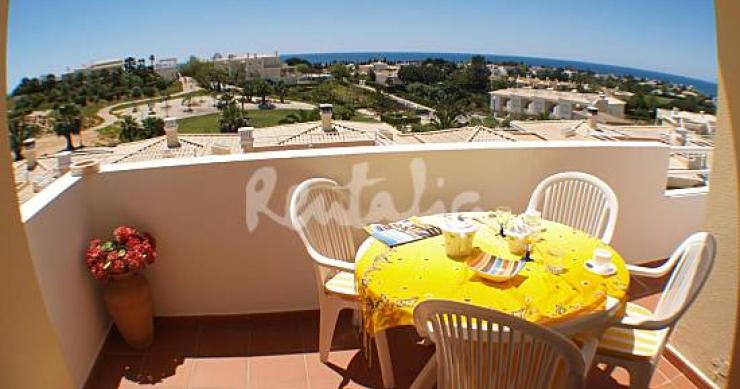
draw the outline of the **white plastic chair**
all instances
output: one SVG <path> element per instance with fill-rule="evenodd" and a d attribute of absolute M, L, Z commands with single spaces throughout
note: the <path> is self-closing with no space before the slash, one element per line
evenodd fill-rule
<path fill-rule="evenodd" d="M 597 349 L 596 362 L 606 364 L 610 370 L 616 366 L 622 366 L 630 372 L 630 388 L 648 388 L 650 381 L 667 341 L 677 322 L 695 300 L 706 281 L 712 268 L 716 251 L 716 241 L 710 233 L 700 232 L 689 236 L 677 249 L 669 260 L 677 265 L 666 285 L 654 313 L 648 309 L 633 303 L 627 303 L 626 315 L 619 324 L 610 328 L 605 332 Z"/>
<path fill-rule="evenodd" d="M 436 345 L 437 385 L 438 389 L 481 388 L 543 389 L 551 387 L 558 376 L 565 377 L 566 388 L 581 388 L 589 365 L 576 344 L 557 332 L 530 322 L 496 311 L 476 306 L 443 300 L 428 300 L 418 304 L 414 311 L 414 319 L 418 333 L 430 338 Z"/>
<path fill-rule="evenodd" d="M 610 243 L 614 233 L 618 212 L 618 200 L 612 189 L 602 180 L 590 174 L 579 172 L 563 172 L 548 177 L 538 184 L 531 196 L 527 210 L 540 210 L 542 218 L 561 223 L 588 233 L 599 238 L 605 243 Z"/>
<path fill-rule="evenodd" d="M 292 224 L 300 237 L 314 263 L 320 309 L 319 348 L 320 361 L 327 363 L 336 324 L 340 312 L 345 309 L 359 310 L 357 293 L 355 285 L 355 269 L 354 256 L 357 248 L 353 238 L 349 217 L 346 213 L 346 197 L 334 180 L 323 178 L 313 178 L 302 182 L 293 192 L 290 203 L 290 215 Z M 383 380 L 384 387 L 389 388 L 394 387 L 394 380 L 385 332 L 380 332 L 375 338 Z"/>
<path fill-rule="evenodd" d="M 673 269 L 677 262 L 680 257 L 675 251 L 674 254 L 667 260 L 659 266 L 654 268 L 648 267 L 632 264 L 625 264 L 631 276 L 636 276 L 654 278 L 660 278 L 670 273 Z"/>

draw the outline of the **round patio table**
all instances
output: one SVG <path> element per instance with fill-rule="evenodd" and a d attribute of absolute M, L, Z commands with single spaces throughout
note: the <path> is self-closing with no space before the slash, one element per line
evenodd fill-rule
<path fill-rule="evenodd" d="M 454 259 L 447 256 L 443 236 L 437 236 L 391 248 L 371 237 L 365 240 L 356 254 L 356 280 L 365 335 L 372 336 L 391 327 L 413 324 L 413 308 L 425 299 L 446 299 L 499 310 L 544 325 L 551 325 L 605 309 L 607 296 L 625 303 L 629 284 L 629 273 L 621 256 L 613 248 L 588 234 L 561 224 L 542 220 L 541 240 L 532 251 L 531 258 L 519 275 L 506 282 L 495 283 L 482 278 L 466 265 L 465 260 Z M 490 212 L 469 212 L 461 215 L 480 224 L 473 246 L 495 256 L 512 257 L 505 240 L 498 235 L 498 225 Z M 597 247 L 610 250 L 617 271 L 606 277 L 592 272 L 584 266 Z M 564 271 L 555 275 L 546 269 L 543 259 L 554 245 L 561 255 Z M 444 214 L 419 218 L 425 223 L 441 225 Z"/>

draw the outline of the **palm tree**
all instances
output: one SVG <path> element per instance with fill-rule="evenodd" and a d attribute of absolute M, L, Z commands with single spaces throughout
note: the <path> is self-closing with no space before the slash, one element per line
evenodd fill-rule
<path fill-rule="evenodd" d="M 234 99 L 234 95 L 232 93 L 227 91 L 220 95 L 219 99 L 218 100 L 217 106 L 219 109 L 223 109 L 232 103 Z"/>
<path fill-rule="evenodd" d="M 434 106 L 435 112 L 435 116 L 431 124 L 438 129 L 444 129 L 457 127 L 458 123 L 457 121 L 458 117 L 466 113 L 466 108 L 469 102 L 465 94 L 461 92 L 460 88 L 454 85 L 449 85 L 442 88 L 436 97 Z"/>
<path fill-rule="evenodd" d="M 71 103 L 67 103 L 60 106 L 54 111 L 53 115 L 55 123 L 54 126 L 54 130 L 57 135 L 65 137 L 67 145 L 66 146 L 66 150 L 74 150 L 74 147 L 72 143 L 72 134 L 79 135 L 81 128 L 81 115 L 79 107 L 75 104 Z"/>
<path fill-rule="evenodd" d="M 149 57 L 150 62 L 152 70 L 153 68 L 154 70 L 155 57 L 152 53 Z"/>
<path fill-rule="evenodd" d="M 242 95 L 247 98 L 247 102 L 250 103 L 252 102 L 252 97 L 254 96 L 255 92 L 255 84 L 254 80 L 245 80 L 241 85 L 241 87 Z"/>
<path fill-rule="evenodd" d="M 267 96 L 271 94 L 272 88 L 270 84 L 266 81 L 261 79 L 256 79 L 254 86 L 254 91 L 255 95 L 260 96 L 262 105 L 265 105 Z"/>
<path fill-rule="evenodd" d="M 237 99 L 241 106 L 241 109 L 244 110 L 244 105 L 249 102 L 250 104 L 251 102 L 251 98 L 247 98 L 246 96 L 241 96 Z"/>
<path fill-rule="evenodd" d="M 220 119 L 219 120 L 219 125 L 221 132 L 228 133 L 236 133 L 240 127 L 245 127 L 249 125 L 249 119 L 246 111 L 239 108 L 235 103 L 231 102 L 222 110 Z"/>
<path fill-rule="evenodd" d="M 302 123 L 319 120 L 320 116 L 318 110 L 301 110 L 289 114 L 278 122 L 281 124 L 285 124 Z"/>
<path fill-rule="evenodd" d="M 133 141 L 139 139 L 141 130 L 138 123 L 133 117 L 126 115 L 119 121 L 119 125 L 121 129 L 119 135 L 119 139 L 123 142 L 128 142 Z"/>
<path fill-rule="evenodd" d="M 279 96 L 280 102 L 281 104 L 285 102 L 285 97 L 287 93 L 288 89 L 288 87 L 286 83 L 282 80 L 281 80 L 276 83 L 274 87 L 275 93 Z"/>
<path fill-rule="evenodd" d="M 160 118 L 154 117 L 146 117 L 142 122 L 143 135 L 144 139 L 146 139 L 164 135 L 165 134 L 164 127 L 164 120 Z"/>
<path fill-rule="evenodd" d="M 181 102 L 181 105 L 186 107 L 186 112 L 192 112 L 192 95 L 188 95 L 184 97 Z"/>

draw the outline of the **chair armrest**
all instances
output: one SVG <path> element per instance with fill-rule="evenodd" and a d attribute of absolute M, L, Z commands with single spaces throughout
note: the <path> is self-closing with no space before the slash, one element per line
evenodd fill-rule
<path fill-rule="evenodd" d="M 335 259 L 322 256 L 314 257 L 314 259 L 318 262 L 319 266 L 328 268 L 334 270 L 344 271 L 354 273 L 355 271 L 355 263 Z"/>
<path fill-rule="evenodd" d="M 315 261 L 317 265 L 331 269 L 336 270 L 350 272 L 355 272 L 355 262 L 344 261 L 333 258 L 328 257 L 323 255 L 317 251 L 310 245 L 306 244 L 306 249 L 311 258 Z"/>
<path fill-rule="evenodd" d="M 626 264 L 626 267 L 631 275 L 643 277 L 655 278 L 659 278 L 664 276 L 670 272 L 673 266 L 662 266 L 655 268 L 651 268 L 635 265 L 630 264 Z"/>
<path fill-rule="evenodd" d="M 644 317 L 624 316 L 621 320 L 617 325 L 617 326 L 626 328 L 641 329 L 641 324 L 647 321 L 648 318 Z"/>
<path fill-rule="evenodd" d="M 614 326 L 624 328 L 630 329 L 643 330 L 655 331 L 662 330 L 666 329 L 669 325 L 669 323 L 663 321 L 659 321 L 649 316 L 643 317 L 625 316 L 619 323 Z"/>

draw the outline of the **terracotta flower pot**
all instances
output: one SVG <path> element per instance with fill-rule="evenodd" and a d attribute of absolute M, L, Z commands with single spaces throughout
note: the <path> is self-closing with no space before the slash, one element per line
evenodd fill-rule
<path fill-rule="evenodd" d="M 103 286 L 103 296 L 107 309 L 119 331 L 129 346 L 136 349 L 142 349 L 148 347 L 153 341 L 153 307 L 151 290 L 145 277 L 136 271 L 124 274 L 112 275 Z"/>

